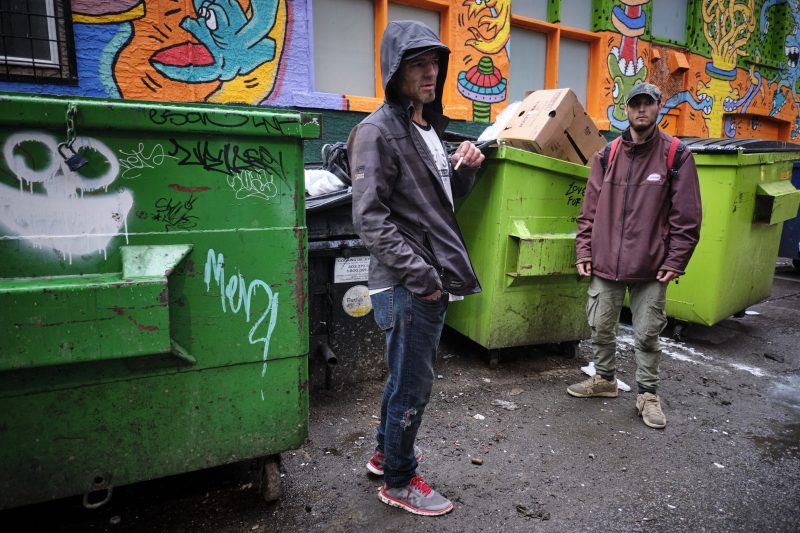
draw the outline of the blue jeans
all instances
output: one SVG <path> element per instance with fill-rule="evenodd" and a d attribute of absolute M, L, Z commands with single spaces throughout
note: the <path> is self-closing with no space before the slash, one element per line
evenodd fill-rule
<path fill-rule="evenodd" d="M 400 285 L 371 296 L 376 323 L 385 332 L 387 351 L 388 376 L 382 401 L 380 424 L 377 429 L 377 450 L 384 452 L 384 482 L 390 488 L 406 486 L 415 474 L 418 465 L 414 452 L 414 444 L 425 408 L 429 401 L 434 377 L 434 365 L 448 302 L 448 294 L 444 293 L 439 301 L 429 302 L 422 300 Z"/>

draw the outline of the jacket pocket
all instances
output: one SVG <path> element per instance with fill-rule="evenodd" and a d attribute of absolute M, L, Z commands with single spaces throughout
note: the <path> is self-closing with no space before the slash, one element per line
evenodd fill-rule
<path fill-rule="evenodd" d="M 381 330 L 385 331 L 391 328 L 394 322 L 394 308 L 393 304 L 394 296 L 394 288 L 388 289 L 371 295 L 370 298 L 372 304 L 374 317 L 376 323 Z"/>

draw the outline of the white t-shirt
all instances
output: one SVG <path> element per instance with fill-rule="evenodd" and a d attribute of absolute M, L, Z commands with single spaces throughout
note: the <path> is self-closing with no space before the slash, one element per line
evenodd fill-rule
<path fill-rule="evenodd" d="M 424 140 L 437 168 L 441 182 L 443 186 L 452 210 L 453 206 L 453 200 L 449 165 L 448 158 L 441 141 L 435 131 L 429 123 L 427 127 L 423 127 L 414 122 L 412 122 Z M 463 296 L 457 296 L 449 293 L 449 301 L 456 301 L 463 300 Z M 370 295 L 390 289 L 390 286 L 378 289 L 373 289 L 369 291 Z"/>
<path fill-rule="evenodd" d="M 441 141 L 435 131 L 429 123 L 426 129 L 414 122 L 412 123 L 423 138 L 439 172 L 439 176 L 451 206 L 453 209 L 453 200 L 450 179 L 450 169 L 447 157 Z"/>

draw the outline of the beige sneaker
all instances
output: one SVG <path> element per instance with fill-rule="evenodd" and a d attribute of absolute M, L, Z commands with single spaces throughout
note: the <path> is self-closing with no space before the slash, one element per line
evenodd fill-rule
<path fill-rule="evenodd" d="M 666 423 L 666 419 L 661 408 L 660 400 L 658 396 L 654 394 L 646 392 L 637 396 L 636 405 L 637 410 L 646 425 L 650 427 L 659 429 L 665 427 Z"/>
<path fill-rule="evenodd" d="M 608 397 L 613 398 L 618 396 L 618 389 L 616 380 L 612 382 L 606 380 L 596 373 L 595 375 L 584 381 L 571 385 L 567 388 L 567 392 L 572 396 L 581 398 L 588 397 Z"/>

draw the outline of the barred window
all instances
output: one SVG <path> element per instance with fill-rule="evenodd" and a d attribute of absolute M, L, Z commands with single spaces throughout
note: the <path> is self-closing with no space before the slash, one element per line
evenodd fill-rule
<path fill-rule="evenodd" d="M 61 2 L 54 0 L 0 0 L 0 81 L 40 81 L 49 83 L 60 82 L 73 83 L 77 81 L 75 65 L 75 55 L 69 2 Z"/>

